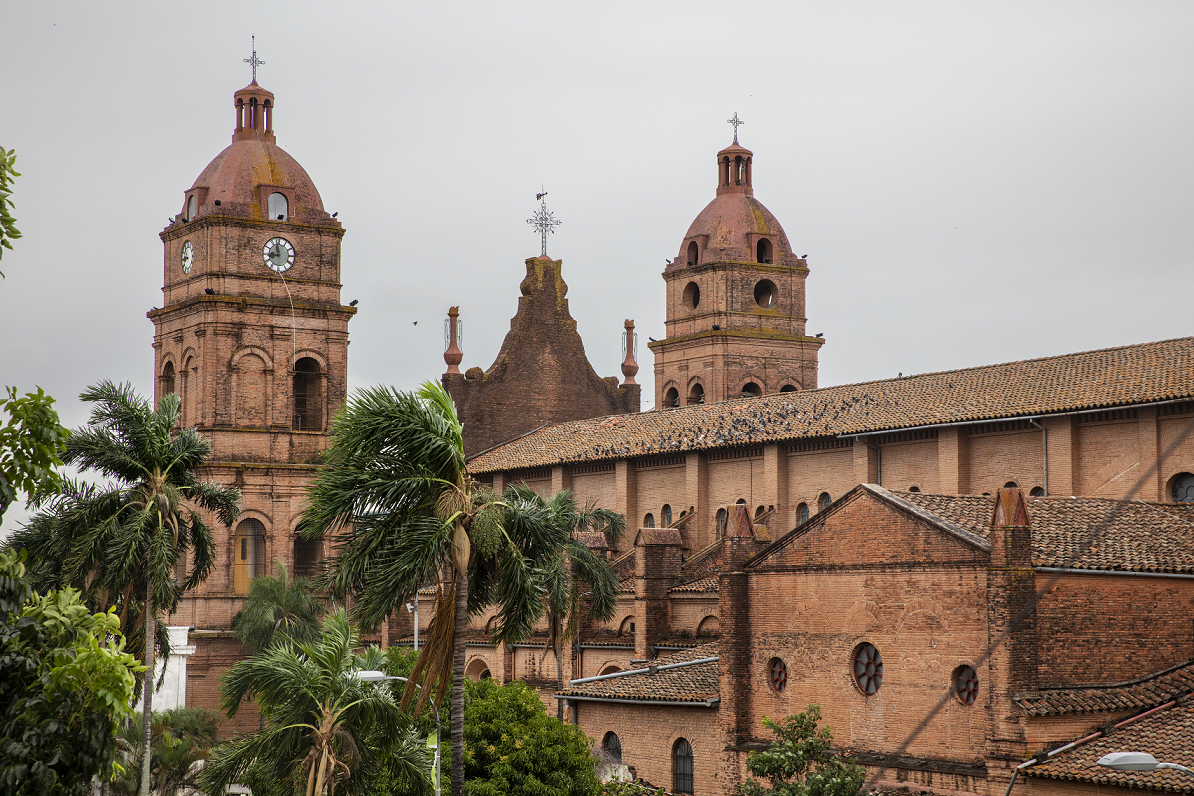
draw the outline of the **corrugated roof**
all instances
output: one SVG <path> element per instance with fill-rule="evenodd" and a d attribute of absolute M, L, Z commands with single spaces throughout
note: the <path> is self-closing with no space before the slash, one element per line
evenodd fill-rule
<path fill-rule="evenodd" d="M 738 445 L 875 432 L 929 425 L 1019 417 L 1194 397 L 1194 338 L 1185 338 L 964 369 L 701 405 L 576 421 L 548 426 L 481 455 L 469 463 L 470 472 L 481 473 L 572 462 L 604 460 Z"/>
<path fill-rule="evenodd" d="M 1105 685 L 1070 688 L 1053 688 L 1015 695 L 1014 700 L 1023 712 L 1030 716 L 1049 716 L 1098 712 L 1136 711 L 1155 707 L 1175 698 L 1194 692 L 1194 660 L 1135 680 Z"/>

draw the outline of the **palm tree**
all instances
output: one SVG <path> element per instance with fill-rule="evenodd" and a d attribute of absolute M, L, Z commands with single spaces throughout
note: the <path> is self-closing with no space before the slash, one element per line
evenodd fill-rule
<path fill-rule="evenodd" d="M 11 547 L 28 549 L 37 588 L 76 587 L 100 611 L 116 605 L 120 610 L 122 630 L 130 640 L 130 651 L 141 654 L 146 667 L 144 687 L 141 796 L 149 796 L 153 682 L 156 650 L 169 654 L 168 634 L 158 631 L 157 615 L 175 611 L 183 594 L 206 580 L 213 566 L 214 544 L 211 530 L 195 507 L 205 510 L 229 528 L 239 515 L 239 490 L 200 482 L 195 474 L 210 454 L 210 445 L 193 429 L 177 429 L 181 399 L 172 393 L 161 397 L 156 410 L 128 385 L 104 381 L 82 392 L 81 400 L 94 404 L 88 427 L 72 432 L 61 460 L 109 480 L 103 487 L 71 482 L 8 541 Z M 179 579 L 177 566 L 191 552 L 190 572 Z"/>
<path fill-rule="evenodd" d="M 559 533 L 540 506 L 524 501 L 502 503 L 494 493 L 471 480 L 467 474 L 460 423 L 450 396 L 439 384 L 427 383 L 414 394 L 378 387 L 357 392 L 334 423 L 332 444 L 311 487 L 299 534 L 309 539 L 327 535 L 335 536 L 335 554 L 330 561 L 327 584 L 333 597 L 355 594 L 353 614 L 365 629 L 376 627 L 423 583 L 435 578 L 438 583 L 434 620 L 403 697 L 403 706 L 413 697 L 416 683 L 424 683 L 415 711 L 421 710 L 436 685 L 437 701 L 451 682 L 451 775 L 453 796 L 463 794 L 463 741 L 465 634 L 468 615 L 496 602 L 500 606 L 494 640 L 514 642 L 527 637 L 542 612 L 543 587 L 530 564 L 558 545 Z"/>
<path fill-rule="evenodd" d="M 569 490 L 561 490 L 546 500 L 524 484 L 514 484 L 507 488 L 504 496 L 508 502 L 524 501 L 540 506 L 547 512 L 551 522 L 561 530 L 560 548 L 545 551 L 545 558 L 536 561 L 546 592 L 546 614 L 548 622 L 547 648 L 554 651 L 557 671 L 557 691 L 564 689 L 562 651 L 564 644 L 577 636 L 581 619 L 582 585 L 588 589 L 589 603 L 587 614 L 591 620 L 606 621 L 614 617 L 617 606 L 618 580 L 607 562 L 596 555 L 575 537 L 578 533 L 603 530 L 609 543 L 615 544 L 623 538 L 625 527 L 624 517 L 613 510 L 598 508 L 592 500 L 581 510 Z M 557 700 L 557 717 L 563 721 L 563 700 Z"/>
<path fill-rule="evenodd" d="M 284 563 L 275 562 L 275 575 L 258 577 L 253 580 L 241 611 L 234 617 L 232 625 L 241 643 L 254 655 L 269 647 L 276 633 L 283 633 L 286 637 L 299 642 L 314 642 L 320 634 L 320 618 L 324 611 L 324 604 L 316 594 L 310 580 L 302 577 L 290 577 Z"/>
<path fill-rule="evenodd" d="M 430 787 L 428 753 L 387 687 L 361 681 L 358 671 L 381 668 L 385 658 L 377 647 L 370 648 L 363 657 L 352 652 L 361 645 L 342 608 L 326 617 L 320 637 L 312 643 L 281 637 L 266 650 L 234 665 L 224 678 L 223 707 L 230 719 L 245 699 L 256 699 L 266 723 L 260 730 L 217 746 L 199 780 L 206 793 L 223 793 L 230 783 L 251 784 L 256 795 L 304 792 L 305 796 L 333 796 L 337 787 L 343 785 L 349 793 L 366 792 L 383 766 L 414 793 L 426 793 Z"/>

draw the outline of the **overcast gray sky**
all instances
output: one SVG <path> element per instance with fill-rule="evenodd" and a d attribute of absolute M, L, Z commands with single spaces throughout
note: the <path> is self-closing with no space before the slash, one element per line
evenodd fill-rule
<path fill-rule="evenodd" d="M 538 254 L 538 238 L 527 224 L 541 184 L 561 225 L 548 247 L 563 262 L 571 309 L 599 375 L 617 375 L 623 318 L 638 322 L 645 410 L 653 393 L 647 336 L 663 337 L 665 258 L 673 257 L 690 222 L 715 193 L 714 154 L 732 140 L 726 118 L 741 114 L 741 142 L 755 152 L 755 194 L 782 222 L 797 253 L 809 255 L 808 329 L 823 334 L 821 386 L 1190 335 L 1194 200 L 1194 2 L 876 2 L 324 3 L 5 3 L 1 52 L 0 146 L 18 149 L 17 217 L 24 236 L 0 263 L 0 385 L 48 389 L 71 427 L 87 418 L 76 397 L 85 386 L 107 377 L 152 392 L 152 325 L 144 314 L 163 300 L 160 232 L 203 167 L 231 141 L 234 91 L 249 83 L 250 36 L 256 34 L 261 84 L 277 94 L 276 139 L 304 166 L 343 225 L 343 300 L 361 300 L 351 328 L 350 384 L 412 386 L 443 373 L 443 317 L 457 303 L 465 326 L 464 367 L 491 365 L 516 307 L 526 257 Z M 24 515 L 13 507 L 6 528 Z"/>

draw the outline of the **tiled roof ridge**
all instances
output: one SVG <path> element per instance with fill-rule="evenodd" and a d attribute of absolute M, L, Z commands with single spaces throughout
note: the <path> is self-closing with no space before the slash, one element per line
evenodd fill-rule
<path fill-rule="evenodd" d="M 1013 701 L 1026 715 L 1039 716 L 1097 712 L 1154 707 L 1185 693 L 1194 691 L 1194 658 L 1135 679 L 1112 683 L 1077 686 L 1054 686 L 1041 688 L 1033 692 L 1024 692 L 1013 695 Z"/>
<path fill-rule="evenodd" d="M 720 679 L 718 663 L 705 660 L 719 656 L 719 642 L 714 640 L 653 659 L 648 666 L 616 677 L 606 677 L 585 683 L 569 683 L 557 696 L 619 701 L 689 704 L 712 706 L 719 697 Z M 655 667 L 674 667 L 660 670 Z"/>

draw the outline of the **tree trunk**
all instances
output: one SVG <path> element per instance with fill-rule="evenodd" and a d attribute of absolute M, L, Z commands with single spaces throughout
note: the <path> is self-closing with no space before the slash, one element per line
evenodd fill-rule
<path fill-rule="evenodd" d="M 147 668 L 143 690 L 143 717 L 142 740 L 143 754 L 141 768 L 140 796 L 150 796 L 152 708 L 152 698 L 155 678 L 156 620 L 154 612 L 152 593 L 147 590 L 145 631 L 146 635 L 145 646 L 145 661 Z"/>
<path fill-rule="evenodd" d="M 468 616 L 468 584 L 466 571 L 456 568 L 456 584 L 451 701 L 451 796 L 464 796 L 464 765 L 463 758 L 464 736 L 464 688 L 466 653 L 466 636 Z"/>
<path fill-rule="evenodd" d="M 564 691 L 563 680 L 562 645 L 559 633 L 557 633 L 555 644 L 555 653 L 557 673 L 557 693 Z M 563 723 L 564 717 L 564 700 L 556 699 L 558 719 Z"/>

